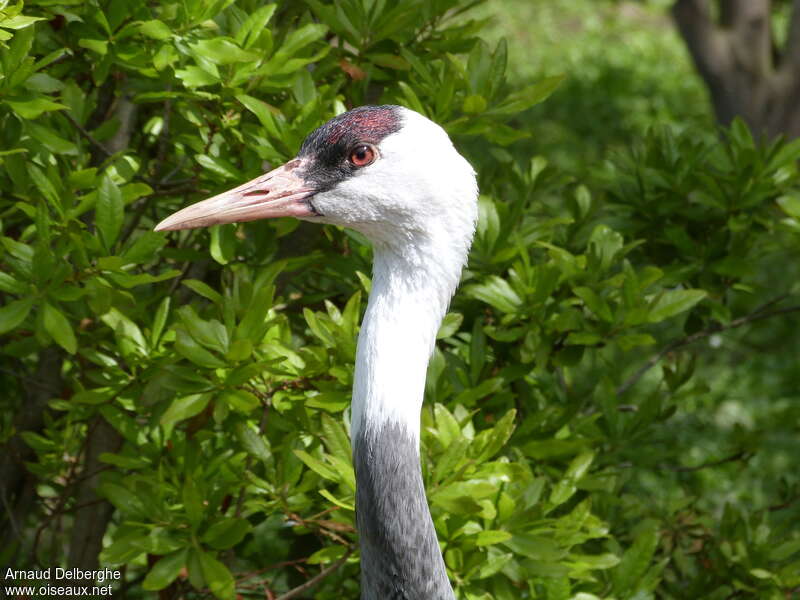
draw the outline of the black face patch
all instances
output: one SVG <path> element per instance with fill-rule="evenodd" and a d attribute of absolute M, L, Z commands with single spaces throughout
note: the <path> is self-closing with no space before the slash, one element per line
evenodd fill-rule
<path fill-rule="evenodd" d="M 331 189 L 338 183 L 355 174 L 359 170 L 348 161 L 349 152 L 359 143 L 369 143 L 377 146 L 385 137 L 400 130 L 401 126 L 399 107 L 390 105 L 359 107 L 335 117 L 309 134 L 301 146 L 297 157 L 307 159 L 307 164 L 301 176 L 319 192 Z"/>

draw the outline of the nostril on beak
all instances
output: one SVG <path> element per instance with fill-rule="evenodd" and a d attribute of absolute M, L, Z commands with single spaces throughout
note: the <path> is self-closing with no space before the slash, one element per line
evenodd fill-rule
<path fill-rule="evenodd" d="M 252 190 L 244 193 L 242 197 L 248 197 L 269 194 L 269 190 L 267 189 L 258 189 L 256 190 Z"/>

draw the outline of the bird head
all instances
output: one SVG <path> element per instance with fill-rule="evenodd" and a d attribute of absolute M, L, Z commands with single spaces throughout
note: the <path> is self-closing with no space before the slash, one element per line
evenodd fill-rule
<path fill-rule="evenodd" d="M 348 227 L 359 231 L 374 243 L 392 246 L 436 232 L 463 240 L 469 246 L 477 213 L 477 188 L 474 171 L 467 161 L 457 152 L 443 128 L 416 112 L 400 106 L 365 106 L 341 114 L 312 132 L 303 143 L 296 157 L 285 164 L 238 187 L 180 210 L 159 223 L 155 230 L 175 230 L 285 216 Z"/>

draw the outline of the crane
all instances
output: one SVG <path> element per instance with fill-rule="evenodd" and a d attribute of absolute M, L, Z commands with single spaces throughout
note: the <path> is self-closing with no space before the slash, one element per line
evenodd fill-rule
<path fill-rule="evenodd" d="M 477 216 L 477 182 L 471 165 L 458 153 L 444 130 L 421 114 L 400 106 L 362 106 L 337 116 L 308 135 L 295 159 L 234 189 L 181 209 L 158 224 L 155 230 L 174 230 L 286 216 L 352 228 L 367 237 L 373 246 L 373 281 L 358 340 L 351 412 L 351 439 L 356 481 L 356 518 L 361 554 L 361 600 L 450 600 L 454 598 L 425 495 L 419 456 L 420 418 L 427 368 L 439 326 L 460 279 L 474 233 Z"/>

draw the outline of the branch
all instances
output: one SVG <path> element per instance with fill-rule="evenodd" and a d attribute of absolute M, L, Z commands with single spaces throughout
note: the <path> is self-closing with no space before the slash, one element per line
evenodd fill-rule
<path fill-rule="evenodd" d="M 771 10 L 771 0 L 727 0 L 721 3 L 724 27 L 727 19 L 733 35 L 731 49 L 735 54 L 737 64 L 744 65 L 751 74 L 757 74 L 763 77 L 771 74 L 773 64 L 772 31 L 770 16 Z"/>
<path fill-rule="evenodd" d="M 714 461 L 707 462 L 693 467 L 680 466 L 676 467 L 664 467 L 664 469 L 677 472 L 695 472 L 706 468 L 719 466 L 724 464 L 741 460 L 747 462 L 753 455 L 745 451 L 740 451 L 728 457 Z"/>
<path fill-rule="evenodd" d="M 97 416 L 91 424 L 87 433 L 82 476 L 87 476 L 77 488 L 75 492 L 75 504 L 84 508 L 74 511 L 74 519 L 69 544 L 67 563 L 69 567 L 90 570 L 96 569 L 104 535 L 114 510 L 113 506 L 106 500 L 97 494 L 97 487 L 100 482 L 99 474 L 106 467 L 99 458 L 104 452 L 117 452 L 124 441 L 122 437 L 102 416 Z"/>
<path fill-rule="evenodd" d="M 131 101 L 127 96 L 122 95 L 118 100 L 114 113 L 114 118 L 118 120 L 119 125 L 116 131 L 107 144 L 108 149 L 112 154 L 126 150 L 129 146 L 135 123 L 138 110 L 138 106 Z"/>
<path fill-rule="evenodd" d="M 617 389 L 616 393 L 619 397 L 629 390 L 646 373 L 659 362 L 666 355 L 676 350 L 717 333 L 737 328 L 755 321 L 800 311 L 800 305 L 767 311 L 767 308 L 784 300 L 787 296 L 782 296 L 768 302 L 751 313 L 732 321 L 726 325 L 715 324 L 705 329 L 672 342 L 654 355 Z"/>
<path fill-rule="evenodd" d="M 767 507 L 767 510 L 771 512 L 783 510 L 792 506 L 796 502 L 800 499 L 800 495 L 791 498 L 785 502 Z"/>
<path fill-rule="evenodd" d="M 704 79 L 720 79 L 729 68 L 729 44 L 725 33 L 715 26 L 710 13 L 707 0 L 677 0 L 672 8 L 672 14 L 681 35 L 684 39 L 695 63 Z"/>
<path fill-rule="evenodd" d="M 76 120 L 72 116 L 68 111 L 61 112 L 67 119 L 86 140 L 107 158 L 111 157 L 113 154 L 102 144 L 97 140 Z"/>
<path fill-rule="evenodd" d="M 788 70 L 793 70 L 800 77 L 800 0 L 793 0 L 793 5 L 788 34 L 788 38 L 786 50 L 784 58 L 784 64 Z"/>
<path fill-rule="evenodd" d="M 720 22 L 723 27 L 739 28 L 746 26 L 751 20 L 765 18 L 769 22 L 770 6 L 771 0 L 725 0 L 719 3 L 720 7 Z"/>
<path fill-rule="evenodd" d="M 346 553 L 336 562 L 303 584 L 278 597 L 276 600 L 290 600 L 299 596 L 299 595 L 315 586 L 345 563 L 353 551 L 353 547 L 349 547 Z"/>
<path fill-rule="evenodd" d="M 26 463 L 35 459 L 35 451 L 22 440 L 21 433 L 25 431 L 39 432 L 45 426 L 49 400 L 58 393 L 62 386 L 61 369 L 63 357 L 60 352 L 52 346 L 42 350 L 38 355 L 37 366 L 33 378 L 39 383 L 26 388 L 26 397 L 13 421 L 13 429 L 16 433 L 1 445 L 0 462 L 0 495 L 5 503 L 13 507 L 13 511 L 6 512 L 0 523 L 3 533 L 0 537 L 1 546 L 6 548 L 14 537 L 13 523 L 24 524 L 27 515 L 34 506 L 36 476 L 26 467 Z M 5 527 L 6 519 L 12 524 Z"/>

